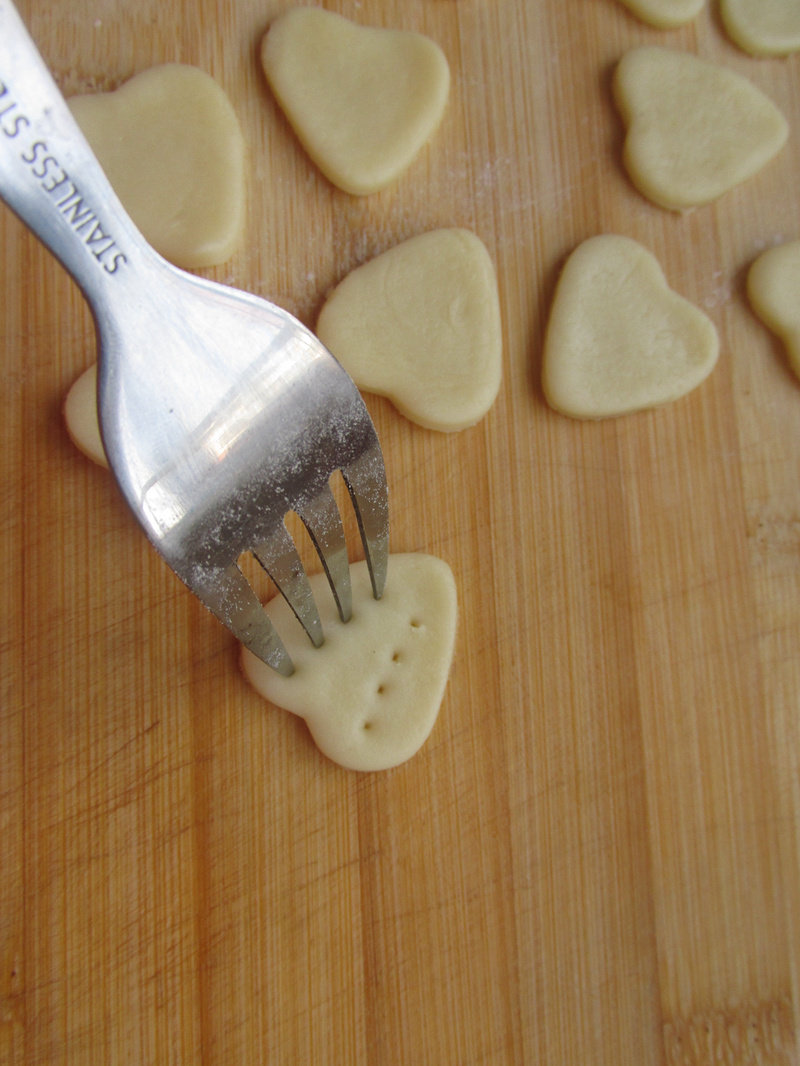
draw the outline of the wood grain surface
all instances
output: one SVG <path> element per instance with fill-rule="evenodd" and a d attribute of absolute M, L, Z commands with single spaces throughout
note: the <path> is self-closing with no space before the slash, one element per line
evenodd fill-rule
<path fill-rule="evenodd" d="M 452 68 L 452 94 L 442 128 L 403 178 L 382 193 L 358 200 L 332 188 L 306 157 L 264 86 L 257 45 L 270 20 L 288 5 L 276 0 L 24 0 L 20 9 L 65 93 L 110 88 L 159 61 L 192 62 L 214 75 L 235 104 L 249 147 L 248 234 L 240 253 L 212 275 L 277 300 L 311 325 L 327 290 L 356 265 L 409 236 L 440 226 L 463 225 L 481 236 L 497 265 L 504 329 L 504 385 L 494 409 L 476 428 L 449 436 L 416 428 L 384 401 L 369 398 L 390 470 L 393 551 L 426 550 L 447 559 L 457 576 L 461 621 L 451 680 L 434 734 L 414 760 L 391 772 L 362 775 L 342 770 L 319 754 L 302 722 L 260 700 L 240 676 L 234 643 L 149 549 L 103 473 L 71 447 L 59 413 L 66 387 L 95 356 L 91 318 L 72 282 L 4 207 L 0 212 L 0 357 L 2 364 L 0 511 L 0 1064 L 330 1064 L 334 1066 L 691 1066 L 800 1064 L 800 390 L 779 343 L 754 319 L 743 293 L 747 266 L 766 245 L 800 236 L 800 58 L 753 60 L 725 39 L 715 3 L 680 31 L 654 31 L 613 0 L 326 0 L 325 6 L 364 24 L 420 30 L 441 43 Z M 588 425 L 549 410 L 539 384 L 543 334 L 556 276 L 568 252 L 598 231 L 633 236 L 658 256 L 673 287 L 709 313 L 721 335 L 721 359 L 710 380 L 688 397 L 660 410 Z M 743 73 L 775 99 L 792 124 L 790 143 L 766 170 L 715 204 L 680 217 L 650 205 L 630 185 L 621 166 L 622 130 L 610 96 L 610 73 L 625 49 L 645 42 L 685 48 Z"/>

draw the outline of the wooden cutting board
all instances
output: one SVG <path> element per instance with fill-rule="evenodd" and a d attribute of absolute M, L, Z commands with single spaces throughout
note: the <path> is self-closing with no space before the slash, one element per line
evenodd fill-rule
<path fill-rule="evenodd" d="M 67 441 L 59 410 L 67 386 L 94 357 L 92 322 L 73 284 L 4 208 L 0 213 L 2 440 L 0 707 L 0 1064 L 257 1064 L 623 1066 L 667 1063 L 784 1066 L 800 1062 L 800 393 L 779 344 L 752 315 L 743 293 L 747 266 L 766 245 L 800 236 L 800 58 L 752 60 L 727 41 L 714 3 L 683 30 L 660 32 L 639 23 L 615 0 L 330 0 L 324 5 L 364 24 L 421 30 L 440 42 L 452 66 L 452 94 L 443 127 L 405 176 L 382 194 L 358 200 L 333 189 L 306 158 L 264 86 L 256 56 L 261 34 L 285 4 L 272 0 L 52 0 L 20 7 L 65 93 L 110 88 L 158 61 L 191 62 L 214 74 L 236 106 L 249 147 L 249 228 L 242 251 L 212 275 L 269 296 L 312 324 L 325 292 L 354 266 L 411 235 L 441 226 L 468 226 L 484 240 L 497 266 L 504 324 L 504 386 L 494 409 L 475 429 L 448 436 L 416 428 L 384 401 L 369 400 L 385 448 L 392 498 L 392 549 L 429 551 L 449 561 L 459 581 L 460 627 L 451 680 L 434 734 L 414 760 L 389 773 L 354 775 L 321 757 L 301 722 L 263 702 L 240 677 L 233 642 L 146 546 L 103 471 L 86 462 Z M 662 410 L 588 425 L 551 412 L 539 387 L 543 331 L 560 264 L 577 243 L 600 231 L 633 236 L 657 254 L 673 287 L 709 313 L 721 335 L 721 359 L 711 378 L 691 396 Z M 743 73 L 775 99 L 794 127 L 788 146 L 764 172 L 717 203 L 679 218 L 650 205 L 630 187 L 620 164 L 622 132 L 608 89 L 615 60 L 641 42 L 683 47 Z"/>

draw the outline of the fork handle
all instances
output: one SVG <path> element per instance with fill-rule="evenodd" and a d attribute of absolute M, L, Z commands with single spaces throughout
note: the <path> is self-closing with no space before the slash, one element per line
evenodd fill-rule
<path fill-rule="evenodd" d="M 158 257 L 141 236 L 118 199 L 11 1 L 0 0 L 0 196 L 60 261 L 95 307 L 97 296 L 125 273 L 131 261 Z"/>

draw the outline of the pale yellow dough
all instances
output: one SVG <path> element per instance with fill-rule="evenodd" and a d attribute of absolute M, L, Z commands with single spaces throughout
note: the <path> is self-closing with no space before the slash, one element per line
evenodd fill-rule
<path fill-rule="evenodd" d="M 333 184 L 351 194 L 362 195 L 377 191 L 394 181 L 409 165 L 440 124 L 446 105 L 450 78 L 446 56 L 435 42 L 419 33 L 362 26 L 323 8 L 295 7 L 275 19 L 262 43 L 261 61 L 272 91 L 310 157 Z"/>
<path fill-rule="evenodd" d="M 245 146 L 238 119 L 225 93 L 210 75 L 190 65 L 166 64 L 140 72 L 114 92 L 74 96 L 68 104 L 127 211 L 148 241 L 165 257 L 186 270 L 220 264 L 232 255 L 242 236 L 245 196 Z"/>
<path fill-rule="evenodd" d="M 387 396 L 410 419 L 427 428 L 453 432 L 474 424 L 489 411 L 496 397 L 502 376 L 502 335 L 496 275 L 490 256 L 479 238 L 467 230 L 445 228 L 410 239 L 350 273 L 332 293 L 319 315 L 317 334 L 364 390 Z M 96 365 L 91 367 L 72 385 L 63 408 L 70 437 L 83 453 L 102 465 L 107 465 L 101 441 L 96 406 Z"/>
<path fill-rule="evenodd" d="M 629 10 L 643 21 L 661 29 L 675 28 L 688 22 L 695 18 L 705 5 L 705 0 L 620 0 Z"/>
<path fill-rule="evenodd" d="M 628 52 L 617 66 L 614 78 L 614 95 L 627 129 L 623 160 L 632 181 L 643 194 L 658 205 L 675 210 L 683 210 L 713 201 L 731 188 L 751 177 L 776 155 L 788 137 L 787 121 L 773 103 L 744 77 L 687 53 L 656 47 L 641 47 Z"/>
<path fill-rule="evenodd" d="M 465 229 L 438 229 L 409 239 L 354 270 L 335 289 L 323 307 L 317 323 L 318 335 L 363 390 L 387 396 L 408 418 L 428 428 L 452 432 L 474 424 L 487 413 L 496 398 L 502 375 L 502 335 L 496 273 L 487 249 L 476 235 Z"/>
<path fill-rule="evenodd" d="M 437 718 L 451 666 L 457 623 L 457 597 L 453 574 L 444 560 L 425 554 L 391 554 L 386 590 L 380 601 L 374 600 L 365 562 L 351 566 L 353 589 L 353 616 L 346 625 L 339 621 L 324 575 L 313 575 L 311 582 L 324 624 L 325 643 L 315 649 L 281 596 L 272 599 L 266 607 L 295 664 L 295 672 L 288 678 L 278 674 L 245 649 L 241 650 L 244 675 L 264 698 L 304 719 L 320 751 L 346 768 L 364 771 L 389 769 L 407 760 L 416 753 L 428 737 Z"/>
<path fill-rule="evenodd" d="M 761 319 L 784 343 L 792 370 L 800 379 L 800 240 L 795 240 L 772 248 L 760 255 L 752 265 L 748 273 L 747 284 L 748 295 L 753 308 Z"/>
<path fill-rule="evenodd" d="M 108 467 L 99 427 L 97 408 L 97 364 L 92 364 L 72 385 L 66 396 L 63 411 L 67 429 L 72 442 L 89 458 L 101 466 Z"/>
<path fill-rule="evenodd" d="M 796 0 L 720 0 L 720 14 L 727 33 L 742 50 L 754 55 L 771 55 L 782 56 L 800 50 L 800 3 Z"/>
<path fill-rule="evenodd" d="M 710 373 L 718 358 L 718 337 L 713 323 L 697 308 L 669 288 L 657 259 L 635 240 L 615 235 L 601 235 L 585 241 L 569 257 L 558 282 L 546 334 L 543 368 L 543 386 L 547 400 L 556 410 L 576 418 L 595 419 L 620 415 L 674 401 L 699 385 Z"/>

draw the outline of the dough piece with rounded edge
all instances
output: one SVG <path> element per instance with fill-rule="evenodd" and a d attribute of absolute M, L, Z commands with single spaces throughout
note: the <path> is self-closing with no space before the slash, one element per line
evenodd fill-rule
<path fill-rule="evenodd" d="M 261 59 L 268 82 L 278 102 L 312 160 L 334 185 L 357 196 L 375 192 L 393 182 L 408 166 L 439 126 L 448 98 L 450 75 L 446 56 L 433 40 L 414 32 L 361 26 L 322 8 L 295 7 L 276 18 L 262 42 Z"/>
<path fill-rule="evenodd" d="M 689 22 L 696 17 L 705 5 L 705 0 L 620 0 L 624 5 L 635 15 L 643 21 L 660 29 L 667 29 L 674 28 Z"/>
<path fill-rule="evenodd" d="M 315 649 L 283 598 L 277 595 L 266 607 L 296 667 L 289 678 L 280 675 L 243 648 L 242 667 L 247 680 L 270 702 L 303 718 L 322 753 L 346 768 L 365 771 L 389 769 L 411 758 L 428 738 L 438 715 L 452 660 L 457 622 L 457 598 L 453 573 L 443 560 L 427 554 L 391 554 L 384 597 L 374 600 L 365 562 L 352 565 L 353 616 L 345 625 L 338 618 L 324 574 L 315 574 L 310 580 L 323 622 L 326 641 Z"/>
<path fill-rule="evenodd" d="M 408 239 L 352 271 L 330 294 L 317 321 L 317 334 L 363 390 L 387 396 L 405 416 L 423 426 L 442 431 L 456 431 L 474 424 L 488 412 L 497 395 L 502 375 L 502 334 L 496 273 L 488 251 L 478 237 L 466 229 L 439 229 Z"/>
<path fill-rule="evenodd" d="M 756 314 L 784 343 L 792 370 L 800 379 L 800 240 L 794 240 L 774 247 L 761 254 L 749 268 L 747 280 L 747 290 L 749 299 Z"/>
<path fill-rule="evenodd" d="M 220 264 L 231 256 L 242 237 L 245 199 L 245 146 L 238 119 L 224 91 L 210 75 L 195 67 L 179 64 L 167 64 L 142 71 L 113 92 L 75 96 L 67 102 L 123 204 L 142 234 L 166 258 L 187 270 Z"/>
<path fill-rule="evenodd" d="M 108 464 L 101 438 L 97 410 L 97 364 L 93 364 L 78 377 L 69 390 L 66 397 L 63 410 L 66 426 L 71 440 L 86 456 L 99 465 L 107 468 Z"/>
<path fill-rule="evenodd" d="M 783 56 L 800 50 L 800 5 L 797 0 L 720 0 L 720 14 L 727 34 L 742 50 L 753 55 L 766 55 Z"/>
<path fill-rule="evenodd" d="M 549 404 L 562 413 L 576 418 L 595 419 L 620 415 L 674 401 L 699 385 L 710 373 L 718 358 L 718 337 L 713 323 L 697 308 L 669 288 L 657 259 L 635 240 L 615 235 L 601 235 L 585 241 L 569 257 L 557 285 L 546 334 L 543 368 L 543 387 Z"/>
<path fill-rule="evenodd" d="M 759 171 L 785 144 L 789 132 L 785 118 L 772 102 L 746 79 L 726 69 L 683 52 L 657 47 L 640 47 L 626 53 L 617 66 L 614 77 L 614 97 L 627 128 L 623 160 L 632 181 L 642 194 L 660 206 L 680 211 L 712 201 Z"/>

